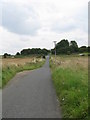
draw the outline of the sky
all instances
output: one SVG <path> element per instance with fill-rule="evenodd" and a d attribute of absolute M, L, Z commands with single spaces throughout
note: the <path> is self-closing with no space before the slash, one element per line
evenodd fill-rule
<path fill-rule="evenodd" d="M 15 53 L 19 51 L 19 53 L 22 49 L 31 48 L 45 48 L 50 49 L 54 48 L 54 44 L 53 41 L 57 41 L 58 42 L 62 40 L 63 39 L 68 39 L 68 41 L 70 41 L 75 40 L 80 48 L 80 46 L 88 45 L 88 0 L 0 0 L 0 48 L 0 54 L 6 53 L 13 54 L 17 54 Z"/>

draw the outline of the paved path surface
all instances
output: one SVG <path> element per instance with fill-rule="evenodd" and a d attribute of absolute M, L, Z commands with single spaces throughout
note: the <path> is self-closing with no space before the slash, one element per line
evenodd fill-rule
<path fill-rule="evenodd" d="M 41 68 L 36 70 L 23 72 L 16 75 L 3 90 L 3 98 L 2 96 L 3 104 L 3 110 L 2 108 L 3 114 L 3 118 L 59 118 L 61 117 L 59 107 L 59 103 L 58 103 L 56 95 L 55 90 L 52 83 L 50 70 L 49 65 L 49 58 L 48 56 L 45 65 Z"/>

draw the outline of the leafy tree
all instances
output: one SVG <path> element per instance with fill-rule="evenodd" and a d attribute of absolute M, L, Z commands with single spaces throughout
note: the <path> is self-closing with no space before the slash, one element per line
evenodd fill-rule
<path fill-rule="evenodd" d="M 88 52 L 88 48 L 85 46 L 81 46 L 79 49 L 80 54 L 81 53 Z"/>
<path fill-rule="evenodd" d="M 69 44 L 68 40 L 62 39 L 64 40 L 61 40 L 58 44 L 57 42 L 56 48 L 57 54 L 67 54 L 67 53 L 69 50 Z"/>
<path fill-rule="evenodd" d="M 15 54 L 18 56 L 21 54 L 18 52 Z"/>
<path fill-rule="evenodd" d="M 5 58 L 12 56 L 10 55 L 12 54 L 4 53 L 3 57 L 4 55 L 4 59 Z"/>
<path fill-rule="evenodd" d="M 76 41 L 72 41 L 69 43 L 67 39 L 65 39 L 61 40 L 61 41 L 57 43 L 56 48 L 57 55 L 58 54 L 66 54 L 71 55 L 69 54 L 74 53 L 78 52 L 79 49 L 78 48 L 77 42 Z M 55 48 L 51 50 L 52 54 L 56 53 L 55 52 Z"/>
<path fill-rule="evenodd" d="M 90 46 L 88 46 L 88 51 L 90 54 Z"/>
<path fill-rule="evenodd" d="M 28 51 L 25 49 L 24 48 L 21 52 L 21 55 L 27 55 L 29 50 Z"/>
<path fill-rule="evenodd" d="M 55 49 L 51 49 L 51 54 L 55 54 Z"/>
<path fill-rule="evenodd" d="M 34 54 L 39 55 L 41 54 L 42 55 L 47 55 L 50 51 L 44 48 L 44 49 L 37 48 L 33 48 L 31 49 L 24 49 L 21 51 L 21 55 L 34 55 L 32 54 L 36 55 Z"/>
<path fill-rule="evenodd" d="M 70 52 L 73 53 L 79 52 L 78 51 L 78 46 L 76 41 L 71 41 L 70 44 Z"/>
<path fill-rule="evenodd" d="M 62 39 L 64 40 L 61 40 L 58 44 L 57 42 L 56 48 L 61 47 L 61 48 L 64 47 L 69 47 L 69 43 L 68 40 Z"/>

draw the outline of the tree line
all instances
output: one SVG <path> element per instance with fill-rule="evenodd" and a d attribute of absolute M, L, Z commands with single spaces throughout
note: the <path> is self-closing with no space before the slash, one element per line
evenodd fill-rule
<path fill-rule="evenodd" d="M 18 51 L 14 57 L 25 56 L 33 55 L 42 56 L 48 55 L 50 52 L 50 50 L 48 50 L 44 48 L 45 49 L 35 48 L 31 48 L 33 49 L 27 48 L 29 49 L 24 49 L 19 52 Z M 12 55 L 5 53 L 4 56 L 4 58 L 11 57 Z"/>
<path fill-rule="evenodd" d="M 64 39 L 62 40 L 56 44 L 56 47 L 50 50 L 44 49 L 46 48 L 42 49 L 38 48 L 34 48 L 30 49 L 31 48 L 21 50 L 20 52 L 17 52 L 15 56 L 20 56 L 21 54 L 21 56 L 36 55 L 48 55 L 49 53 L 54 54 L 55 54 L 55 48 L 56 50 L 57 55 L 62 54 L 66 54 L 70 55 L 68 54 L 78 53 L 82 53 L 86 52 L 90 53 L 90 46 L 87 47 L 85 46 L 78 47 L 78 45 L 76 41 L 74 40 L 69 42 L 67 39 Z M 12 56 L 10 54 L 6 53 L 4 54 L 4 58 Z"/>
<path fill-rule="evenodd" d="M 57 46 L 53 49 L 51 51 L 53 55 L 55 53 L 55 49 L 56 47 L 56 53 L 58 54 L 68 54 L 79 53 L 90 52 L 90 46 L 88 47 L 84 46 L 78 47 L 78 45 L 76 41 L 74 40 L 69 42 L 67 39 L 64 39 L 62 40 L 55 45 Z"/>

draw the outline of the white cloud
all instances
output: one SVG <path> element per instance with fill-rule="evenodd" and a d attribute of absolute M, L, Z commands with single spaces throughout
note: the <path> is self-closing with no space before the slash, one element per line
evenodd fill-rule
<path fill-rule="evenodd" d="M 40 23 L 36 14 L 31 6 L 30 5 L 29 9 L 26 7 L 20 5 L 8 3 L 7 4 L 3 4 L 2 15 L 2 25 L 11 32 L 13 32 L 19 34 L 35 35 L 37 31 L 40 27 Z"/>
<path fill-rule="evenodd" d="M 2 44 L 3 48 L 2 47 L 3 54 L 6 50 L 6 52 L 14 53 L 14 54 L 24 48 L 28 48 L 37 47 L 46 48 L 50 49 L 53 48 L 53 41 L 56 40 L 59 42 L 60 40 L 66 38 L 64 39 L 72 40 L 76 40 L 79 46 L 88 44 L 88 22 L 87 24 L 88 18 L 88 0 L 2 0 L 3 5 L 4 4 L 3 20 L 3 26 L 1 27 L 3 32 L 2 34 L 3 38 Z"/>

